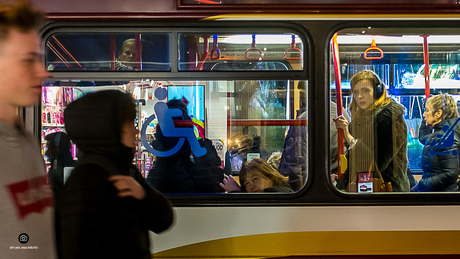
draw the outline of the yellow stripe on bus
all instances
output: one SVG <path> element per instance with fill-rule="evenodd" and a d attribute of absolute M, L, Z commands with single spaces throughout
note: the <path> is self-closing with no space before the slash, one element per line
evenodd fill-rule
<path fill-rule="evenodd" d="M 459 231 L 346 231 L 342 232 L 298 232 L 255 235 L 235 237 L 198 243 L 171 249 L 154 254 L 154 258 L 210 258 L 214 257 L 225 258 L 261 258 L 305 255 L 309 256 L 322 255 L 411 255 L 460 254 L 460 247 L 458 243 Z"/>

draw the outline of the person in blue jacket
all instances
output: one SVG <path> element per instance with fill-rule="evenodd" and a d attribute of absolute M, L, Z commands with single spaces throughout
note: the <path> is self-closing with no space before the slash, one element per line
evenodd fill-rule
<path fill-rule="evenodd" d="M 456 103 L 453 97 L 448 94 L 439 94 L 428 98 L 425 105 L 426 109 L 424 115 L 424 123 L 422 123 L 419 134 L 419 140 L 424 146 L 422 153 L 422 163 L 423 175 L 418 184 L 411 188 L 411 191 L 416 192 L 451 191 L 458 191 L 457 181 L 459 166 L 459 160 L 458 152 L 460 137 L 460 127 Z"/>

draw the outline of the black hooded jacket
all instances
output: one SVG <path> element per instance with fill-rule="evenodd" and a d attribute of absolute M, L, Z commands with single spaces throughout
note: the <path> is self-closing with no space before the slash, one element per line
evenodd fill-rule
<path fill-rule="evenodd" d="M 141 174 L 132 164 L 134 150 L 121 144 L 121 130 L 123 123 L 135 118 L 135 105 L 133 99 L 128 95 L 116 90 L 110 90 L 89 94 L 71 103 L 64 112 L 66 129 L 68 136 L 76 144 L 79 151 L 79 161 L 61 191 L 57 195 L 58 235 L 59 256 L 64 259 L 73 258 L 151 258 L 148 230 L 159 233 L 169 228 L 173 220 L 173 213 L 171 205 L 163 195 L 146 184 Z M 146 197 L 142 200 L 138 200 L 132 197 L 121 198 L 117 196 L 118 191 L 107 178 L 112 175 L 124 175 L 131 176 L 145 189 Z"/>
<path fill-rule="evenodd" d="M 155 166 L 151 169 L 147 178 L 147 182 L 157 189 L 164 193 L 211 193 L 224 191 L 219 185 L 223 180 L 223 171 L 220 167 L 220 160 L 210 140 L 199 140 L 201 146 L 207 148 L 207 154 L 195 160 L 196 163 L 192 162 L 190 158 L 192 151 L 188 141 L 185 141 L 179 151 L 168 157 L 156 157 Z M 179 137 L 165 137 L 160 127 L 156 127 L 155 139 L 151 144 L 154 149 L 161 151 L 166 151 L 171 149 L 179 142 Z M 176 99 L 167 102 L 168 109 L 180 109 L 183 113 L 178 117 L 173 117 L 173 121 L 192 121 L 187 113 L 186 104 Z M 216 162 L 219 163 L 216 167 Z"/>

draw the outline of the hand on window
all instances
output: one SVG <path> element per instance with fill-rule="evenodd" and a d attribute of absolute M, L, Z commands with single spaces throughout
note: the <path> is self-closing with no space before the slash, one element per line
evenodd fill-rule
<path fill-rule="evenodd" d="M 231 175 L 222 181 L 224 182 L 219 184 L 219 185 L 228 192 L 237 191 L 241 191 L 241 187 L 240 186 L 232 176 Z"/>

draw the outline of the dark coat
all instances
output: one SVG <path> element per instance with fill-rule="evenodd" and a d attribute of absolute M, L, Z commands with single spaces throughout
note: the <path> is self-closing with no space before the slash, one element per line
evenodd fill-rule
<path fill-rule="evenodd" d="M 66 133 L 62 132 L 54 132 L 44 137 L 47 142 L 47 146 L 48 148 L 45 154 L 49 158 L 51 165 L 48 171 L 48 175 L 51 185 L 53 192 L 55 193 L 63 186 L 64 182 L 64 167 L 73 167 L 75 163 L 72 156 L 70 149 L 71 149 L 71 143 Z"/>
<path fill-rule="evenodd" d="M 357 141 L 354 147 L 349 150 L 348 155 L 348 168 L 347 172 L 349 181 L 355 181 L 358 172 L 368 172 L 372 161 L 375 160 L 385 182 L 391 182 L 394 192 L 406 192 L 410 191 L 410 186 L 407 174 L 408 163 L 407 152 L 407 126 L 403 117 L 404 106 L 398 104 L 391 100 L 390 103 L 375 110 L 362 112 L 359 118 L 353 118 L 350 127 L 350 133 Z"/>
<path fill-rule="evenodd" d="M 146 191 L 146 199 L 138 200 L 132 197 L 121 198 L 117 196 L 117 189 L 106 179 L 112 174 L 103 168 L 92 163 L 86 163 L 78 166 L 74 169 L 60 193 L 62 199 L 58 200 L 60 239 L 60 257 L 65 259 L 72 258 L 139 258 L 146 259 L 151 257 L 148 229 L 158 234 L 167 229 L 172 223 L 173 216 L 171 206 L 161 194 L 146 184 L 141 174 L 133 168 L 131 172 L 134 178 Z"/>
<path fill-rule="evenodd" d="M 89 94 L 71 103 L 65 110 L 65 121 L 67 134 L 76 145 L 79 151 L 79 161 L 69 177 L 66 183 L 57 194 L 56 203 L 58 226 L 57 232 L 60 257 L 64 259 L 73 258 L 136 258 L 143 259 L 151 258 L 149 239 L 149 230 L 159 233 L 167 229 L 173 222 L 173 213 L 171 205 L 163 195 L 146 184 L 141 174 L 132 164 L 134 150 L 121 144 L 121 126 L 135 115 L 135 106 L 133 100 L 130 96 L 119 91 L 102 91 L 93 94 Z M 122 198 L 117 196 L 118 191 L 107 178 L 112 175 L 124 175 L 133 177 L 144 189 L 146 196 L 142 201 L 131 197 Z"/>
<path fill-rule="evenodd" d="M 450 143 L 448 138 L 437 148 L 438 145 L 445 132 L 443 128 L 447 129 L 451 128 L 458 118 L 453 118 L 451 119 L 444 120 L 436 124 L 431 128 L 426 125 L 424 120 L 420 128 L 419 140 L 424 146 L 422 153 L 422 163 L 423 175 L 417 186 L 417 191 L 458 191 L 457 181 L 459 166 L 459 161 L 458 150 L 460 146 L 460 123 L 457 123 L 453 128 L 453 139 L 449 140 L 454 143 Z"/>
<path fill-rule="evenodd" d="M 299 190 L 306 181 L 307 159 L 307 126 L 292 126 L 288 131 L 285 140 L 284 147 L 281 158 L 280 163 L 279 171 L 283 176 L 287 176 L 290 184 L 295 190 Z M 307 112 L 305 111 L 295 119 L 302 120 L 307 120 Z"/>
<path fill-rule="evenodd" d="M 146 181 L 155 188 L 164 193 L 212 193 L 225 192 L 219 184 L 224 180 L 224 174 L 223 170 L 220 166 L 221 162 L 214 147 L 209 139 L 199 139 L 200 146 L 207 148 L 207 153 L 200 157 L 194 157 L 194 163 L 190 159 L 190 147 L 186 141 L 179 152 L 169 157 L 157 157 L 154 167 L 150 170 Z M 158 143 L 152 143 L 158 148 Z M 189 150 L 182 154 L 183 150 Z"/>
<path fill-rule="evenodd" d="M 286 184 L 282 185 L 278 185 L 264 189 L 263 192 L 266 193 L 273 193 L 271 192 L 278 193 L 293 193 L 294 191 L 290 185 L 289 184 Z"/>
<path fill-rule="evenodd" d="M 278 185 L 263 189 L 263 193 L 294 193 L 294 190 L 289 183 L 285 183 L 287 184 Z M 230 193 L 244 193 L 241 191 L 233 191 Z"/>
<path fill-rule="evenodd" d="M 146 180 L 151 185 L 163 193 L 204 193 L 225 192 L 219 185 L 223 180 L 224 176 L 222 168 L 220 167 L 221 163 L 216 151 L 212 145 L 212 142 L 208 139 L 204 140 L 200 139 L 199 144 L 207 149 L 207 153 L 203 156 L 195 159 L 196 163 L 192 162 L 190 158 L 192 154 L 191 148 L 188 141 L 185 141 L 179 151 L 172 155 L 167 157 L 156 157 L 155 165 L 149 172 Z M 155 139 L 151 144 L 155 150 L 164 151 L 172 149 L 179 141 L 179 137 L 166 137 L 162 132 L 161 127 L 156 127 Z M 168 108 L 181 109 L 182 115 L 178 117 L 173 117 L 173 120 L 192 121 L 187 113 L 186 104 L 178 100 L 174 99 L 167 102 Z"/>

